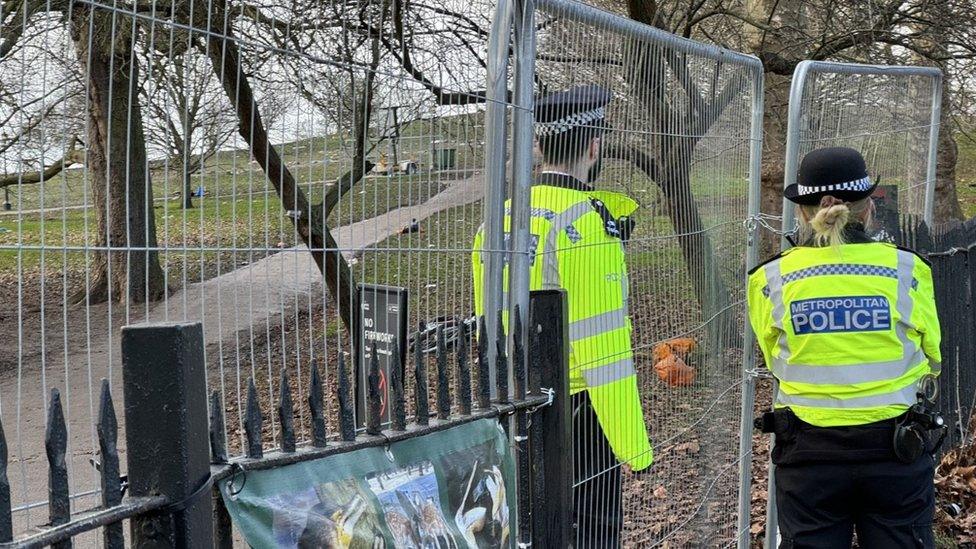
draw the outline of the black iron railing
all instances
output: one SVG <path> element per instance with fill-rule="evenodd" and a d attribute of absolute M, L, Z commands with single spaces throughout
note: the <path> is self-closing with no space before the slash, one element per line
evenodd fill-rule
<path fill-rule="evenodd" d="M 49 469 L 49 523 L 41 532 L 14 539 L 5 439 L 0 425 L 0 547 L 70 547 L 74 537 L 101 529 L 102 544 L 111 549 L 125 546 L 123 522 L 130 521 L 130 543 L 193 547 L 233 547 L 232 523 L 215 483 L 229 479 L 244 482 L 249 471 L 273 468 L 411 439 L 484 418 L 497 418 L 510 434 L 517 458 L 519 541 L 544 546 L 565 546 L 570 538 L 572 501 L 572 439 L 568 393 L 568 349 L 564 293 L 546 290 L 532 295 L 527 353 L 519 330 L 521 313 L 516 312 L 512 354 L 515 364 L 513 394 L 508 393 L 507 336 L 499 329 L 496 398 L 490 399 L 490 381 L 485 362 L 488 340 L 480 336 L 477 352 L 479 366 L 473 388 L 467 337 L 458 337 L 452 362 L 443 331 L 436 333 L 436 411 L 430 412 L 427 363 L 421 344 L 417 343 L 412 366 L 415 400 L 414 415 L 408 419 L 403 368 L 396 352 L 391 359 L 390 424 L 381 424 L 378 354 L 373 350 L 369 366 L 366 428 L 356 432 L 353 389 L 347 362 L 341 355 L 335 365 L 337 379 L 338 433 L 332 439 L 326 428 L 326 396 L 318 365 L 312 364 L 308 392 L 302 402 L 311 417 L 311 439 L 298 444 L 295 428 L 296 403 L 286 370 L 282 368 L 275 411 L 279 426 L 275 449 L 267 451 L 262 429 L 264 417 L 254 380 L 249 381 L 244 419 L 245 456 L 229 460 L 220 393 L 205 394 L 202 325 L 173 323 L 125 327 L 122 346 L 128 476 L 119 476 L 118 421 L 108 381 L 103 379 L 98 422 L 99 459 L 93 461 L 101 476 L 101 507 L 72 516 L 66 461 L 67 433 L 59 390 L 52 389 L 45 436 Z"/>

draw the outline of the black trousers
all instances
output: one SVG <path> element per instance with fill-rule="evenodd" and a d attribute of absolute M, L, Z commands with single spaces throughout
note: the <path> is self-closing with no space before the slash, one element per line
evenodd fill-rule
<path fill-rule="evenodd" d="M 833 461 L 778 465 L 775 471 L 779 526 L 782 538 L 781 548 L 850 549 L 855 530 L 859 547 L 866 549 L 934 548 L 932 525 L 934 514 L 934 459 L 926 453 L 913 464 L 905 464 L 895 460 L 857 462 Z"/>
<path fill-rule="evenodd" d="M 589 400 L 586 390 L 572 396 L 574 436 L 574 518 L 576 529 L 576 547 L 581 549 L 592 548 L 615 548 L 620 546 L 620 534 L 623 522 L 621 496 L 621 470 Z"/>

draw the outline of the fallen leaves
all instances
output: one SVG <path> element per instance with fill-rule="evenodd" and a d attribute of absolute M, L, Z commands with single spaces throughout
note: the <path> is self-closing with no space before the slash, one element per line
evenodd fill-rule
<path fill-rule="evenodd" d="M 971 546 L 976 543 L 976 443 L 963 447 L 954 449 L 946 453 L 936 469 L 935 481 L 938 497 L 936 519 L 939 529 L 961 546 Z"/>

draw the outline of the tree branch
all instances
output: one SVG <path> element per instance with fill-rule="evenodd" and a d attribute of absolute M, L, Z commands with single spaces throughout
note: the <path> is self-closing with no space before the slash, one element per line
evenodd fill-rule
<path fill-rule="evenodd" d="M 250 146 L 252 157 L 259 163 L 276 190 L 284 209 L 298 213 L 289 217 L 292 221 L 298 234 L 309 248 L 312 256 L 323 275 L 331 293 L 336 300 L 338 312 L 349 333 L 356 333 L 355 318 L 359 311 L 357 294 L 351 271 L 324 219 L 310 203 L 276 150 L 271 144 L 251 87 L 245 75 L 241 71 L 241 57 L 235 41 L 231 39 L 231 26 L 227 23 L 221 32 L 210 33 L 208 54 L 215 72 L 219 76 L 226 95 L 237 112 L 239 133 Z"/>
<path fill-rule="evenodd" d="M 53 178 L 64 169 L 72 164 L 85 162 L 85 150 L 76 147 L 79 143 L 78 138 L 73 138 L 65 155 L 42 170 L 6 175 L 0 179 L 0 188 L 16 185 L 33 184 L 43 181 L 47 181 Z"/>
<path fill-rule="evenodd" d="M 465 105 L 483 103 L 487 101 L 487 90 L 467 92 L 451 92 L 436 84 L 414 65 L 405 35 L 403 18 L 404 4 L 405 0 L 392 0 L 392 17 L 395 36 L 400 46 L 398 50 L 384 38 L 383 43 L 387 50 L 397 58 L 403 68 L 419 83 L 433 94 L 440 105 Z"/>

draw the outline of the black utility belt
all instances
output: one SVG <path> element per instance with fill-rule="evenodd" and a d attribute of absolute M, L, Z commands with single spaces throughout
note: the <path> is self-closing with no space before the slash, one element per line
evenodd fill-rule
<path fill-rule="evenodd" d="M 778 465 L 830 461 L 863 461 L 896 459 L 911 464 L 925 452 L 936 453 L 945 435 L 945 429 L 938 414 L 924 409 L 921 405 L 915 405 L 902 416 L 868 424 L 853 426 L 822 427 L 814 426 L 798 418 L 790 408 L 781 408 L 765 413 L 754 421 L 754 426 L 766 433 L 775 433 L 776 439 L 772 454 L 773 463 Z"/>

